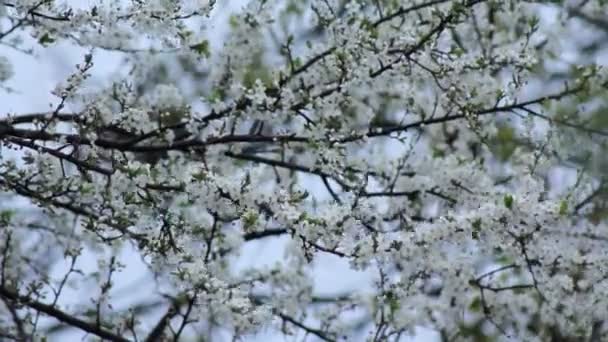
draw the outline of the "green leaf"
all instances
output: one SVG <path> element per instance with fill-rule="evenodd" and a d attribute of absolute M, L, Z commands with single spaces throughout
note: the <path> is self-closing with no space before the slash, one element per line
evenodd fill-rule
<path fill-rule="evenodd" d="M 479 238 L 479 233 L 481 230 L 481 225 L 482 221 L 481 218 L 477 218 L 472 224 L 473 229 L 472 234 L 472 238 L 476 240 Z"/>
<path fill-rule="evenodd" d="M 298 68 L 302 66 L 303 64 L 303 63 L 300 57 L 295 57 L 293 60 L 293 64 L 295 68 Z"/>
<path fill-rule="evenodd" d="M 237 16 L 235 15 L 231 15 L 229 18 L 229 24 L 232 29 L 234 29 L 238 28 L 239 24 L 239 20 Z"/>
<path fill-rule="evenodd" d="M 432 158 L 436 159 L 437 158 L 442 158 L 446 156 L 445 151 L 438 147 L 433 146 L 432 149 Z"/>
<path fill-rule="evenodd" d="M 387 299 L 388 303 L 390 312 L 390 316 L 393 317 L 398 312 L 400 308 L 400 304 L 398 299 L 396 296 L 392 295 L 390 297 L 389 295 Z"/>
<path fill-rule="evenodd" d="M 482 304 L 480 297 L 475 297 L 469 306 L 469 309 L 474 312 L 481 312 Z"/>
<path fill-rule="evenodd" d="M 508 126 L 503 126 L 498 128 L 498 131 L 492 142 L 494 152 L 500 160 L 505 161 L 509 159 L 513 154 L 517 147 L 517 140 L 515 135 L 515 131 L 512 127 Z"/>
<path fill-rule="evenodd" d="M 45 46 L 47 46 L 55 42 L 56 40 L 47 32 L 39 38 L 38 42 L 42 45 Z"/>
<path fill-rule="evenodd" d="M 325 123 L 327 129 L 329 129 L 340 130 L 342 127 L 342 123 L 339 117 L 331 116 L 329 117 L 328 117 Z"/>
<path fill-rule="evenodd" d="M 253 53 L 249 65 L 246 67 L 242 82 L 245 87 L 249 89 L 253 88 L 258 78 L 267 88 L 272 86 L 272 79 L 269 68 L 264 64 L 263 56 L 263 52 L 259 51 Z"/>
<path fill-rule="evenodd" d="M 568 202 L 566 200 L 562 200 L 560 204 L 559 210 L 559 214 L 563 216 L 565 216 L 568 212 Z"/>
<path fill-rule="evenodd" d="M 286 14 L 290 14 L 301 15 L 303 12 L 296 2 L 297 1 L 291 1 L 284 10 Z"/>
<path fill-rule="evenodd" d="M 211 103 L 214 103 L 219 101 L 223 101 L 226 97 L 226 90 L 222 87 L 215 87 L 207 97 L 207 101 Z"/>
<path fill-rule="evenodd" d="M 12 219 L 15 215 L 15 211 L 10 209 L 7 209 L 0 211 L 0 225 L 5 226 L 6 226 L 10 223 Z"/>
<path fill-rule="evenodd" d="M 201 55 L 203 55 L 208 58 L 210 57 L 209 42 L 208 40 L 204 40 L 201 42 L 190 46 L 190 48 L 196 52 Z"/>
<path fill-rule="evenodd" d="M 94 309 L 87 309 L 84 313 L 85 316 L 90 317 L 95 317 L 97 315 L 97 311 Z"/>
<path fill-rule="evenodd" d="M 505 207 L 509 208 L 507 209 L 512 209 L 514 199 L 513 196 L 509 195 L 505 195 L 503 199 Z"/>

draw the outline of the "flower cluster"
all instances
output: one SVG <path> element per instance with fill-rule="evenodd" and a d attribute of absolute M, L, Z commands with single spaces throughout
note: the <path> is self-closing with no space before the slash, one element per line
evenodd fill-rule
<path fill-rule="evenodd" d="M 599 336 L 608 313 L 606 207 L 605 171 L 607 70 L 582 57 L 564 68 L 561 56 L 592 50 L 605 41 L 566 45 L 563 40 L 578 39 L 573 21 L 596 33 L 608 26 L 593 14 L 608 10 L 603 0 L 586 1 L 579 8 L 515 1 L 453 0 L 428 1 L 254 0 L 224 17 L 215 1 L 132 1 L 74 5 L 57 1 L 19 1 L 0 5 L 0 41 L 19 52 L 42 51 L 59 43 L 85 53 L 70 75 L 49 90 L 51 106 L 32 113 L 5 113 L 0 119 L 0 186 L 6 197 L 0 211 L 0 337 L 26 341 L 67 328 L 108 340 L 180 340 L 190 336 L 248 338 L 259 332 L 314 337 L 326 341 L 350 340 L 395 341 L 423 326 L 457 341 L 483 336 L 500 339 L 537 340 Z M 119 283 L 135 268 L 152 287 L 143 300 L 122 298 Z M 115 73 L 98 75 L 99 64 L 116 53 L 123 58 Z M 1 55 L 0 83 L 13 77 L 13 61 Z M 85 291 L 88 298 L 75 304 L 67 302 L 68 291 Z M 61 326 L 47 325 L 40 317 L 59 319 Z"/>

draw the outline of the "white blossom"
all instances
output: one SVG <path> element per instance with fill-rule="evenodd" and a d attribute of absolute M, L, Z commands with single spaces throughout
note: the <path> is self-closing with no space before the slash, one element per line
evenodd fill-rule
<path fill-rule="evenodd" d="M 298 1 L 253 0 L 234 10 L 212 1 L 99 1 L 94 2 L 20 1 L 0 5 L 0 41 L 14 53 L 44 56 L 48 48 L 77 50 L 82 56 L 48 92 L 50 107 L 0 118 L 0 186 L 5 193 L 0 208 L 0 296 L 7 308 L 0 310 L 0 332 L 15 340 L 37 339 L 46 325 L 23 317 L 50 317 L 86 334 L 105 339 L 182 340 L 208 332 L 211 340 L 222 334 L 241 341 L 263 331 L 278 336 L 313 336 L 326 341 L 356 340 L 391 341 L 417 332 L 420 326 L 466 340 L 469 332 L 492 339 L 541 341 L 559 336 L 586 340 L 606 317 L 608 288 L 604 170 L 606 69 L 595 50 L 604 39 L 599 15 L 607 6 L 600 0 L 557 6 L 537 3 L 465 1 Z M 140 271 L 147 283 L 132 291 L 133 301 L 121 301 L 120 281 Z M 16 77 L 22 62 L 0 55 L 0 83 Z M 122 58 L 114 73 L 101 68 L 108 54 Z M 71 301 L 66 290 L 87 292 L 84 301 Z M 13 93 L 46 87 L 42 81 Z M 9 98 L 15 89 L 0 87 Z"/>

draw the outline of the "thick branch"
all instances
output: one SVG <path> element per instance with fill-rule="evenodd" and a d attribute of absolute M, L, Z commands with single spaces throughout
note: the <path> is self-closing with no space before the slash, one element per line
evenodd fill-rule
<path fill-rule="evenodd" d="M 64 323 L 110 341 L 127 342 L 130 341 L 114 333 L 95 324 L 90 323 L 75 317 L 50 305 L 39 302 L 28 297 L 19 295 L 19 294 L 4 287 L 0 287 L 0 296 L 19 303 L 52 317 Z"/>

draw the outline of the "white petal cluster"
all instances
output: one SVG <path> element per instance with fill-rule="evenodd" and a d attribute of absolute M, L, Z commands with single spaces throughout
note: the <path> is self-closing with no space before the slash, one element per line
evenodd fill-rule
<path fill-rule="evenodd" d="M 9 311 L 0 308 L 0 332 L 16 340 L 40 328 L 32 318 L 44 313 L 96 336 L 132 336 L 136 339 L 186 339 L 206 331 L 212 340 L 223 333 L 238 341 L 264 331 L 286 336 L 315 336 L 324 341 L 359 340 L 396 341 L 423 326 L 455 339 L 484 338 L 545 341 L 564 335 L 586 340 L 608 316 L 605 160 L 608 71 L 584 55 L 602 44 L 583 45 L 602 36 L 604 1 L 585 1 L 578 7 L 511 1 L 300 1 L 254 0 L 235 10 L 211 0 L 100 1 L 79 3 L 25 0 L 0 4 L 0 43 L 22 54 L 58 46 L 85 52 L 70 74 L 48 91 L 52 99 L 42 113 L 13 113 L 0 119 L 0 188 L 12 199 L 0 201 L 0 296 Z M 136 269 L 146 275 L 165 318 L 160 319 L 130 302 L 121 303 L 116 278 Z M 0 84 L 8 83 L 20 65 L 4 55 L 0 56 Z M 115 73 L 97 72 L 107 53 L 122 56 Z M 63 304 L 67 289 L 87 291 L 89 301 Z M 24 207 L 13 205 L 12 198 L 24 199 Z"/>

